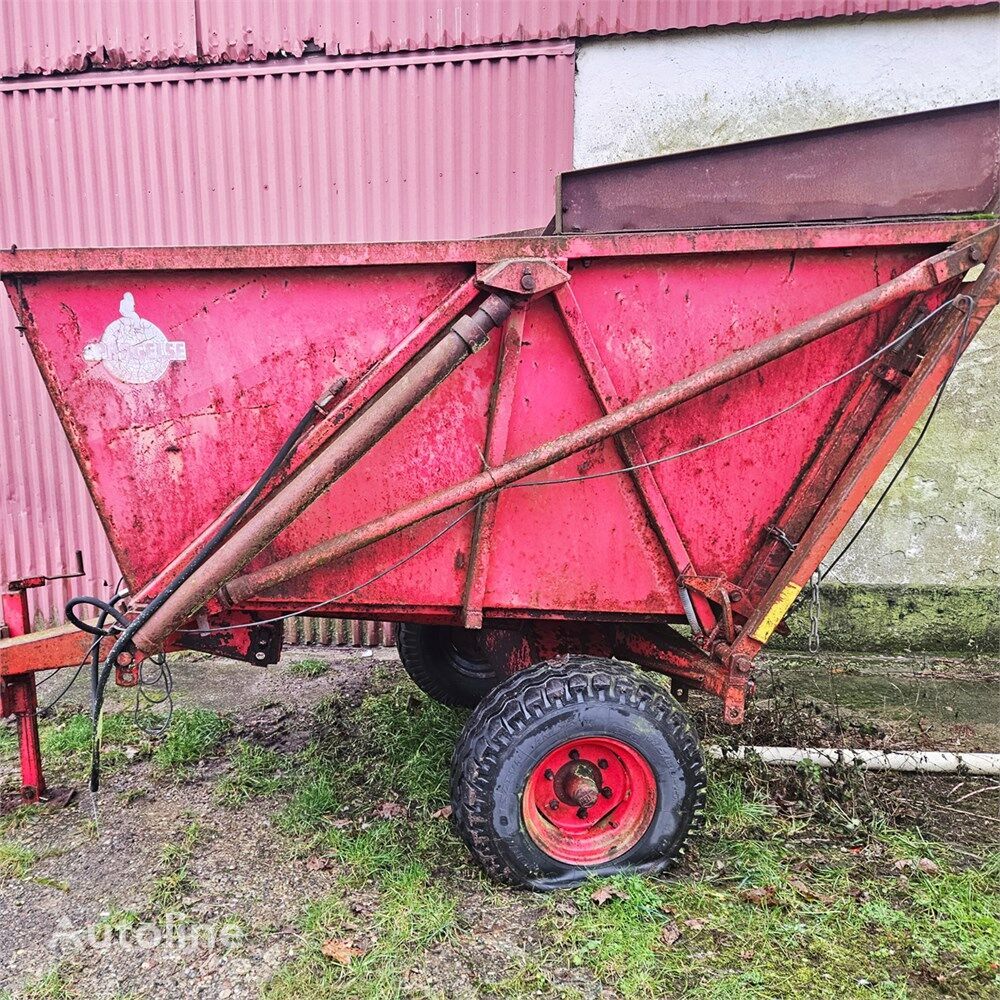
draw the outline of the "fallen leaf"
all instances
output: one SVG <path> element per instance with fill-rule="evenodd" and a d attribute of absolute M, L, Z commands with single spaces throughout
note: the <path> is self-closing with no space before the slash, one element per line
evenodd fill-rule
<path fill-rule="evenodd" d="M 662 942 L 669 947 L 674 945 L 681 938 L 681 931 L 675 922 L 670 922 L 662 928 L 660 936 Z"/>
<path fill-rule="evenodd" d="M 349 942 L 341 939 L 331 939 L 322 945 L 321 951 L 324 956 L 337 963 L 346 966 L 350 965 L 353 958 L 360 957 L 366 955 L 366 949 L 356 947 Z"/>
<path fill-rule="evenodd" d="M 916 867 L 921 871 L 928 874 L 936 874 L 940 872 L 940 867 L 931 859 L 925 857 L 917 860 L 916 863 Z"/>
<path fill-rule="evenodd" d="M 828 904 L 833 902 L 832 897 L 825 895 L 814 890 L 809 887 L 803 882 L 797 879 L 789 879 L 789 886 L 795 890 L 799 895 L 806 899 L 818 901 Z"/>
<path fill-rule="evenodd" d="M 761 906 L 772 906 L 777 904 L 777 898 L 775 888 L 769 885 L 764 887 L 756 887 L 742 891 L 739 895 L 742 900 L 746 902 Z"/>
<path fill-rule="evenodd" d="M 693 930 L 700 930 L 708 926 L 709 920 L 702 918 L 690 918 L 683 921 L 684 925 Z"/>
<path fill-rule="evenodd" d="M 407 807 L 398 802 L 390 801 L 384 801 L 376 810 L 376 814 L 379 818 L 388 819 L 407 817 L 409 812 Z"/>
<path fill-rule="evenodd" d="M 744 961 L 748 961 L 752 960 L 755 956 L 755 951 L 747 949 L 741 952 L 740 956 Z"/>
<path fill-rule="evenodd" d="M 306 868 L 310 871 L 316 871 L 325 870 L 331 867 L 331 863 L 329 859 L 319 856 L 311 856 L 306 859 Z"/>
<path fill-rule="evenodd" d="M 591 893 L 591 900 L 598 904 L 599 906 L 604 905 L 614 898 L 622 900 L 626 900 L 629 898 L 628 894 L 614 886 L 610 885 L 605 885 Z"/>
<path fill-rule="evenodd" d="M 451 817 L 453 812 L 453 808 L 451 805 L 447 805 L 431 813 L 430 818 L 433 819 L 447 819 Z"/>
<path fill-rule="evenodd" d="M 579 909 L 572 900 L 564 900 L 555 904 L 553 908 L 557 914 L 567 917 L 574 917 L 579 913 Z"/>

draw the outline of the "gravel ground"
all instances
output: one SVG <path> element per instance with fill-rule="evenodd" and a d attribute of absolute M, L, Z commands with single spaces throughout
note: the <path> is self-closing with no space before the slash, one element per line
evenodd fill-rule
<path fill-rule="evenodd" d="M 293 846 L 273 825 L 273 808 L 252 800 L 241 809 L 219 805 L 218 783 L 228 768 L 224 747 L 181 777 L 165 773 L 145 758 L 110 772 L 95 804 L 80 778 L 62 773 L 59 761 L 48 761 L 51 785 L 75 785 L 76 794 L 66 806 L 51 805 L 23 818 L 7 815 L 5 836 L 38 856 L 25 873 L 0 876 L 0 997 L 5 989 L 38 997 L 251 997 L 300 947 L 299 919 L 303 906 L 327 893 L 340 873 Z M 777 685 L 767 683 L 743 739 L 789 741 L 795 738 L 842 739 L 847 745 L 922 746 L 993 750 L 1000 744 L 1000 662 L 847 658 L 817 662 L 792 658 L 780 662 Z M 293 677 L 285 663 L 266 671 L 205 659 L 178 665 L 176 673 L 181 702 L 225 713 L 232 722 L 231 735 L 289 754 L 304 748 L 316 734 L 315 706 L 335 691 L 357 703 L 378 671 L 396 678 L 399 671 L 393 652 L 293 651 L 285 659 L 316 655 L 328 661 L 328 673 L 316 678 Z M 471 873 L 459 880 L 458 925 L 468 931 L 429 947 L 412 970 L 402 993 L 414 996 L 479 996 L 480 984 L 536 950 L 537 897 L 506 893 L 502 911 L 492 906 L 492 889 Z M 75 936 L 113 914 L 145 913 L 158 881 L 172 866 L 164 861 L 164 847 L 184 844 L 187 837 L 194 843 L 183 859 L 188 875 L 178 907 L 188 922 L 241 935 L 234 948 L 129 947 L 127 941 L 113 940 L 106 947 L 76 946 Z M 967 781 L 961 790 L 977 793 L 955 806 L 957 780 L 886 777 L 875 792 L 904 799 L 935 836 L 957 843 L 1000 843 L 1000 797 L 984 782 Z M 586 997 L 608 995 L 571 964 L 557 976 Z M 362 890 L 353 904 L 357 925 L 363 929 L 371 902 Z M 778 689 L 797 671 L 799 696 L 789 703 Z M 708 732 L 722 732 L 702 704 L 692 705 Z M 8 790 L 16 778 L 13 760 L 1 764 L 0 780 Z M 836 703 L 818 698 L 835 678 Z M 83 705 L 86 692 L 75 688 L 66 699 Z M 37 983 L 47 972 L 51 978 L 47 993 Z"/>

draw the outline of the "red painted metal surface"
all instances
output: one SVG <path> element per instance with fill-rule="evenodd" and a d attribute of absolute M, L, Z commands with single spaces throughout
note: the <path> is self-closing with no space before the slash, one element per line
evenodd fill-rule
<path fill-rule="evenodd" d="M 595 865 L 620 857 L 634 847 L 648 828 L 656 809 L 657 791 L 653 770 L 642 754 L 626 743 L 610 737 L 583 736 L 553 749 L 531 770 L 522 795 L 522 815 L 525 828 L 537 846 L 553 858 L 570 865 Z"/>
<path fill-rule="evenodd" d="M 27 598 L 27 594 L 22 590 L 17 592 L 7 593 L 0 593 L 0 620 L 3 624 L 3 632 L 0 636 L 4 638 L 22 636 L 31 631 L 31 623 Z"/>
<path fill-rule="evenodd" d="M 0 89 L 0 125 L 6 156 L 0 175 L 0 246 L 39 247 L 313 243 L 322 241 L 451 238 L 544 226 L 551 216 L 553 178 L 571 164 L 573 75 L 572 45 L 521 46 L 516 56 L 494 49 L 428 55 L 423 66 L 393 58 L 348 70 L 312 63 L 307 74 L 288 62 L 252 68 L 263 76 L 196 78 L 188 68 L 128 75 L 91 73 L 26 81 L 41 90 Z M 110 596 L 120 572 L 68 443 L 8 301 L 0 295 L 0 343 L 5 347 L 0 382 L 6 418 L 0 424 L 0 580 L 68 570 L 76 549 L 83 550 L 87 579 L 54 584 L 31 594 L 32 615 L 60 621 L 66 600 L 82 593 Z M 537 125 L 497 145 L 491 121 L 502 112 Z M 152 41 L 157 37 L 155 13 L 143 17 Z M 429 109 L 436 109 L 446 127 L 434 128 Z M 72 19 L 50 24 L 53 32 Z"/>
<path fill-rule="evenodd" d="M 46 794 L 46 785 L 42 769 L 41 754 L 37 722 L 37 705 L 36 682 L 34 674 L 30 673 L 18 676 L 0 677 L 0 716 L 5 717 L 13 716 L 16 720 L 18 732 L 21 785 L 20 796 L 21 802 L 29 804 L 38 802 Z"/>
<path fill-rule="evenodd" d="M 733 24 L 981 5 L 985 0 L 662 0 L 623 3 L 619 0 L 508 0 L 502 3 L 461 0 L 195 0 L 160 0 L 138 6 L 131 0 L 82 0 L 68 5 L 64 0 L 5 0 L 0 6 L 0 76 L 200 62 L 228 63 L 321 51 L 335 55 L 421 50 L 556 38 L 569 38 Z"/>
<path fill-rule="evenodd" d="M 215 250 L 215 268 L 204 268 L 207 251 L 9 251 L 0 255 L 5 284 L 131 585 L 134 613 L 172 579 L 179 561 L 249 487 L 310 407 L 322 421 L 240 525 L 141 627 L 116 661 L 119 683 L 135 682 L 135 656 L 188 645 L 256 662 L 278 657 L 283 631 L 265 615 L 301 612 L 484 625 L 482 648 L 501 674 L 565 651 L 624 657 L 720 696 L 727 722 L 742 721 L 756 655 L 1000 296 L 999 226 L 980 220 L 916 222 L 604 237 L 528 237 L 454 243 Z M 648 823 L 652 774 L 625 746 L 586 748 L 616 762 L 605 784 L 570 767 L 550 811 L 575 803 L 576 814 L 542 820 L 546 785 L 564 766 L 543 760 L 526 789 L 524 819 L 540 847 L 574 864 L 627 851 Z M 31 672 L 76 663 L 89 636 L 64 629 L 0 640 L 3 711 L 19 718 L 26 799 L 42 795 Z M 692 643 L 669 628 L 685 618 L 684 593 L 699 595 Z M 983 274 L 956 296 L 963 276 L 982 261 Z M 14 631 L 26 629 L 23 580 Z M 783 562 L 774 546 L 800 528 Z M 934 322 L 911 327 L 920 310 L 936 309 Z"/>
<path fill-rule="evenodd" d="M 35 803 L 44 795 L 46 790 L 42 767 L 37 722 L 36 680 L 33 672 L 19 675 L 0 676 L 0 717 L 15 717 L 17 726 L 21 775 L 21 802 Z M 15 593 L 0 593 L 0 608 L 7 638 L 25 637 L 30 631 L 30 624 L 26 588 L 22 588 Z"/>
<path fill-rule="evenodd" d="M 854 296 L 864 295 L 869 309 L 948 278 L 927 266 L 891 296 L 885 283 L 961 233 L 976 233 L 984 224 L 970 221 L 648 237 L 510 240 L 367 248 L 368 257 L 401 263 L 330 267 L 325 263 L 358 254 L 360 249 L 217 251 L 229 270 L 189 270 L 214 251 L 7 253 L 1 265 L 18 276 L 22 320 L 134 590 L 153 578 L 254 480 L 307 404 L 338 378 L 354 379 L 377 364 L 483 261 L 527 244 L 536 256 L 568 261 L 572 289 L 590 328 L 599 332 L 605 363 L 623 401 L 630 401 L 748 348 Z M 613 476 L 581 483 L 507 491 L 500 496 L 484 600 L 486 617 L 546 614 L 644 617 L 679 616 L 676 576 L 627 477 Z M 784 418 L 714 446 L 711 453 L 657 466 L 653 471 L 696 571 L 739 580 L 829 422 L 841 411 L 861 380 L 860 373 L 832 386 Z M 438 388 L 281 535 L 252 566 L 260 568 L 479 472 L 497 356 L 495 340 Z M 833 311 L 826 338 L 637 427 L 644 455 L 658 456 L 694 446 L 716 431 L 745 426 L 861 360 L 879 344 L 895 305 L 874 316 Z M 603 413 L 584 367 L 549 295 L 527 307 L 508 452 L 520 454 Z M 454 620 L 463 603 L 472 525 L 467 519 L 446 540 L 334 607 L 351 615 L 419 613 Z M 297 607 L 343 593 L 412 550 L 443 525 L 435 519 L 270 590 L 260 606 Z M 132 294 L 137 314 L 186 347 L 186 360 L 170 361 L 158 382 L 124 383 L 90 347 L 117 318 L 125 292 Z M 555 464 L 539 480 L 613 470 L 622 463 L 611 441 Z M 726 253 L 684 254 L 700 241 L 713 249 L 736 239 L 744 248 Z M 917 232 L 932 244 L 885 245 Z M 300 265 L 296 271 L 262 267 L 268 258 Z M 879 248 L 861 251 L 859 233 Z M 152 270 L 113 271 L 140 263 Z M 670 321 L 649 323 L 662 309 Z"/>

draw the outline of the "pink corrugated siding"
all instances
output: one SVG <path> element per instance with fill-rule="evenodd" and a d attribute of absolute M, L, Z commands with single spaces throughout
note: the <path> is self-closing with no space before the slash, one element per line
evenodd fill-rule
<path fill-rule="evenodd" d="M 301 55 L 308 40 L 330 53 L 353 54 L 594 36 L 721 25 L 974 5 L 983 0 L 510 0 L 472 3 L 464 0 L 282 0 L 201 0 L 200 15 L 204 58 L 210 61 L 222 59 L 237 61 L 265 59 L 279 52 Z"/>
<path fill-rule="evenodd" d="M 198 61 L 194 0 L 70 0 L 0 0 L 0 76 L 85 70 L 90 67 L 117 68 L 133 65 L 160 65 Z"/>
<path fill-rule="evenodd" d="M 0 314 L 0 341 L 3 345 L 3 362 L 0 366 L 0 396 L 3 418 L 0 422 L 0 577 L 5 585 L 13 577 L 41 574 L 58 575 L 75 571 L 75 550 L 82 550 L 88 575 L 84 580 L 62 581 L 31 592 L 32 611 L 47 619 L 61 616 L 61 610 L 68 598 L 82 592 L 103 594 L 118 581 L 118 569 L 69 445 L 59 425 L 50 400 L 24 339 L 17 334 L 12 308 L 4 294 Z"/>
<path fill-rule="evenodd" d="M 85 69 L 89 66 L 118 68 L 202 61 L 212 62 L 260 60 L 279 54 L 298 56 L 319 47 L 329 55 L 389 52 L 759 22 L 980 5 L 989 0 L 501 0 L 241 0 L 0 0 L 0 74 L 7 76 Z"/>
<path fill-rule="evenodd" d="M 452 53 L 425 64 L 398 57 L 383 59 L 373 68 L 345 71 L 324 60 L 308 62 L 308 71 L 285 63 L 253 68 L 257 76 L 202 76 L 183 69 L 122 75 L 86 74 L 73 87 L 42 80 L 0 85 L 0 130 L 7 154 L 0 176 L 0 244 L 27 247 L 313 242 L 462 237 L 544 225 L 553 212 L 553 176 L 572 163 L 573 45 L 557 43 L 478 52 L 475 61 Z M 0 367 L 4 419 L 0 439 L 0 576 L 6 578 L 68 568 L 76 548 L 83 549 L 90 575 L 85 583 L 36 593 L 44 613 L 57 613 L 69 591 L 97 593 L 104 579 L 116 580 L 113 560 L 67 443 L 4 296 L 0 318 L 5 361 Z"/>

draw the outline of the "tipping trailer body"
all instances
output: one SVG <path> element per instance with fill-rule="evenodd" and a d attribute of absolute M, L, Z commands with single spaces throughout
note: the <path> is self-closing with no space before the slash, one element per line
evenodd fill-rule
<path fill-rule="evenodd" d="M 999 298 L 996 105 L 980 106 L 838 130 L 564 175 L 553 232 L 452 242 L 306 246 L 11 251 L 0 253 L 0 272 L 132 593 L 125 613 L 136 625 L 124 648 L 109 635 L 100 646 L 122 684 L 137 683 L 139 661 L 165 650 L 193 647 L 265 665 L 280 656 L 282 616 L 302 612 L 466 629 L 500 678 L 552 656 L 580 652 L 627 660 L 671 675 L 676 693 L 699 686 L 721 697 L 727 722 L 741 722 L 757 655 Z M 26 798 L 44 789 L 33 735 L 34 671 L 76 664 L 93 639 L 68 627 L 27 635 L 26 592 L 40 577 L 8 586 L 0 663 L 4 711 L 21 717 Z M 802 186 L 802 157 L 812 157 L 815 185 L 834 183 L 852 128 L 879 158 L 854 171 L 854 194 L 835 183 L 837 211 L 855 220 L 782 224 L 773 195 L 724 210 L 734 162 L 760 163 Z M 713 220 L 741 224 L 695 228 L 691 197 L 672 210 L 668 193 L 714 173 L 723 179 L 707 200 Z M 308 426 L 245 514 L 225 521 L 304 418 Z M 933 158 L 911 177 L 904 168 L 924 143 L 950 129 L 968 154 Z M 187 577 L 180 572 L 215 536 L 206 559 Z M 918 217 L 883 218 L 893 203 Z M 894 202 L 883 179 L 903 176 Z M 658 231 L 633 232 L 644 215 Z"/>

